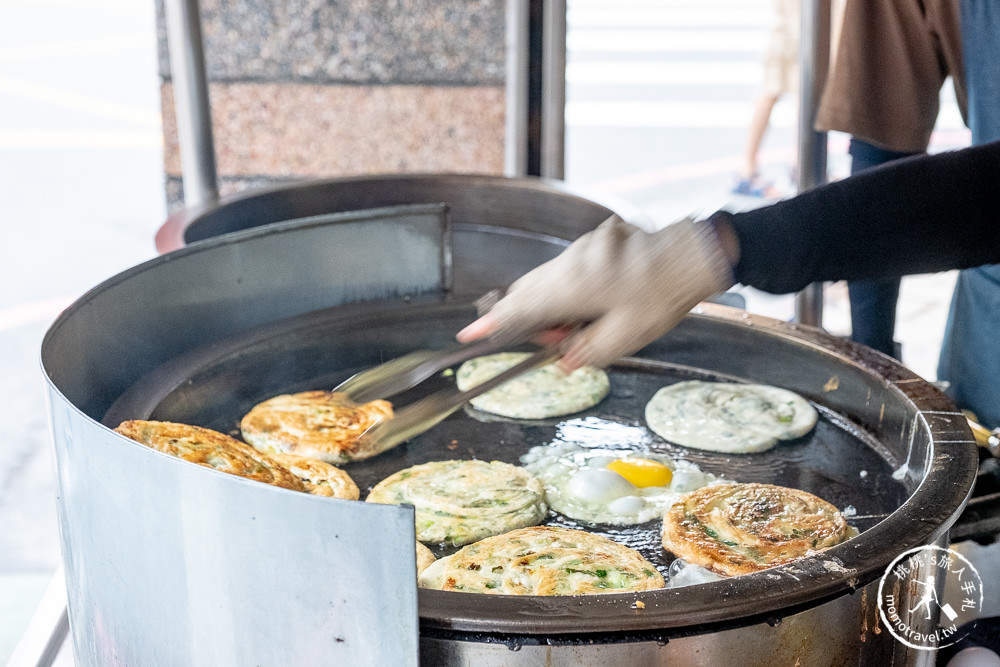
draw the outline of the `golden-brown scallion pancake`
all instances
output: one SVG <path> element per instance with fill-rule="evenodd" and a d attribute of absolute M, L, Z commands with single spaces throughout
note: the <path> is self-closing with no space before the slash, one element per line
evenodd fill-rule
<path fill-rule="evenodd" d="M 231 474 L 297 491 L 306 490 L 299 478 L 271 458 L 242 442 L 225 434 L 210 429 L 181 423 L 143 420 L 129 420 L 121 423 L 114 431 L 156 450 L 207 467 Z"/>
<path fill-rule="evenodd" d="M 418 575 L 421 573 L 436 560 L 436 558 L 431 550 L 421 542 L 417 541 L 416 543 L 416 567 Z"/>
<path fill-rule="evenodd" d="M 722 574 L 733 576 L 750 573 L 791 562 L 840 543 L 857 534 L 836 507 L 812 494 L 801 490 L 761 483 L 742 483 L 707 486 L 685 494 L 666 513 L 663 524 L 662 542 L 665 549 L 686 561 Z"/>
<path fill-rule="evenodd" d="M 383 399 L 357 405 L 343 393 L 316 390 L 276 396 L 254 406 L 241 420 L 241 429 L 244 439 L 259 450 L 269 454 L 283 453 L 314 458 L 333 464 L 365 459 L 380 452 L 366 450 L 359 438 L 369 427 L 393 416 L 392 404 Z"/>
<path fill-rule="evenodd" d="M 454 554 L 440 559 L 423 571 L 418 580 L 420 587 L 449 591 L 514 595 L 570 595 L 629 592 L 663 588 L 664 580 L 654 566 L 636 551 L 602 536 L 583 531 L 551 526 L 534 526 L 487 538 L 464 547 Z"/>
<path fill-rule="evenodd" d="M 299 478 L 308 492 L 314 495 L 350 500 L 359 500 L 360 491 L 357 485 L 348 473 L 328 463 L 317 459 L 286 454 L 272 454 L 271 458 L 290 471 Z"/>

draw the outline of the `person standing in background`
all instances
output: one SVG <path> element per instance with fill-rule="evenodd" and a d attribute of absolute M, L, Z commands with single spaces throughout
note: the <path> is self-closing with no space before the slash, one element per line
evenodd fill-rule
<path fill-rule="evenodd" d="M 772 112 L 779 99 L 786 94 L 797 94 L 799 79 L 800 0 L 773 0 L 773 16 L 769 40 L 763 63 L 763 80 L 754 104 L 743 162 L 737 183 L 733 190 L 735 194 L 775 199 L 781 195 L 780 191 L 771 184 L 763 180 L 759 172 L 759 154 L 763 139 L 769 126 Z"/>
<path fill-rule="evenodd" d="M 838 56 L 817 116 L 817 129 L 840 129 L 851 133 L 852 175 L 913 154 L 925 153 L 938 114 L 939 92 L 946 76 L 952 76 L 959 108 L 972 135 L 973 146 L 1000 140 L 1000 3 L 995 0 L 848 0 Z M 1000 263 L 960 270 L 954 289 L 938 363 L 937 378 L 957 405 L 991 428 L 1000 423 Z M 853 339 L 899 357 L 893 337 L 899 278 L 883 278 L 849 282 Z M 1000 618 L 985 618 L 977 620 L 964 640 L 938 654 L 938 665 L 994 667 L 1000 663 Z M 993 211 L 994 226 L 1000 228 L 1000 213 Z"/>
<path fill-rule="evenodd" d="M 937 370 L 938 379 L 949 383 L 946 391 L 960 407 L 970 410 L 983 422 L 1000 426 L 1000 265 L 993 264 L 960 271 L 953 295 Z M 972 144 L 979 145 L 1000 140 L 1000 3 L 995 0 L 961 0 L 961 28 L 963 47 L 965 81 L 968 92 L 967 122 L 972 134 Z M 1000 226 L 1000 215 L 996 215 L 995 225 Z"/>
<path fill-rule="evenodd" d="M 1000 4 L 994 0 L 847 0 L 837 55 L 830 79 L 821 99 L 816 122 L 817 130 L 838 130 L 851 133 L 852 174 L 898 159 L 926 152 L 939 109 L 939 92 L 948 75 L 952 78 L 959 110 L 972 133 L 973 146 L 1000 140 Z M 1000 358 L 996 332 L 1000 330 L 1000 266 L 989 265 L 961 271 L 956 282 L 936 373 L 955 402 L 985 423 L 1000 424 Z M 848 281 L 852 321 L 852 339 L 894 356 L 900 356 L 893 338 L 899 282 L 896 278 Z"/>
<path fill-rule="evenodd" d="M 967 120 L 967 101 L 958 0 L 848 0 L 843 8 L 842 25 L 834 64 L 817 113 L 816 130 L 850 133 L 851 174 L 854 174 L 895 160 L 926 152 L 939 110 L 939 93 L 946 79 L 951 76 L 962 117 Z M 900 283 L 898 278 L 848 281 L 852 328 L 852 339 L 896 358 L 901 356 L 894 339 L 895 319 Z"/>

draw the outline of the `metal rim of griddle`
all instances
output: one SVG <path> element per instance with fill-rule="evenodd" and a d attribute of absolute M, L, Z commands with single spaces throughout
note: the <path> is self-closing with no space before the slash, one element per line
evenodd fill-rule
<path fill-rule="evenodd" d="M 510 636 L 552 642 L 628 641 L 665 638 L 678 631 L 691 632 L 693 627 L 705 632 L 759 620 L 770 621 L 859 589 L 877 578 L 895 554 L 913 546 L 930 543 L 942 535 L 954 521 L 968 499 L 975 476 L 974 460 L 963 466 L 963 455 L 937 443 L 955 442 L 954 423 L 962 418 L 945 396 L 900 365 L 886 357 L 819 330 L 746 314 L 726 307 L 705 305 L 700 313 L 688 317 L 730 322 L 739 327 L 753 326 L 753 335 L 776 337 L 786 344 L 806 347 L 866 374 L 877 375 L 869 367 L 878 362 L 878 383 L 910 402 L 919 428 L 927 430 L 932 449 L 929 465 L 919 485 L 899 509 L 858 537 L 827 551 L 820 557 L 750 575 L 688 588 L 666 589 L 636 594 L 611 594 L 569 597 L 499 596 L 419 590 L 422 632 L 479 641 L 503 641 Z M 348 320 L 363 311 L 372 316 L 372 306 L 339 307 Z M 958 446 L 963 447 L 972 442 L 971 433 Z M 262 485 L 262 492 L 285 492 Z M 167 381 L 183 382 L 183 377 Z"/>
<path fill-rule="evenodd" d="M 535 177 L 508 177 L 473 174 L 379 174 L 365 176 L 312 180 L 286 185 L 263 188 L 229 196 L 219 201 L 179 210 L 168 218 L 156 233 L 156 248 L 163 253 L 224 233 L 315 215 L 414 204 L 446 203 L 449 207 L 452 223 L 458 225 L 493 225 L 551 235 L 570 240 L 584 231 L 579 225 L 601 209 L 605 218 L 614 212 L 639 225 L 645 217 L 636 207 L 625 201 L 606 196 L 596 199 L 580 192 L 560 181 Z M 551 220 L 544 214 L 555 198 L 564 204 L 576 202 L 580 208 L 578 214 Z M 594 227 L 601 219 L 589 221 Z"/>

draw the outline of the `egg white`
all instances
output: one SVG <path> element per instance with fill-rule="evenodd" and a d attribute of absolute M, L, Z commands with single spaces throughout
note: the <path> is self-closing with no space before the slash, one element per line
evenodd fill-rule
<path fill-rule="evenodd" d="M 717 481 L 715 476 L 703 472 L 690 462 L 672 459 L 666 456 L 641 451 L 586 447 L 573 443 L 553 443 L 532 448 L 521 457 L 522 466 L 541 479 L 545 486 L 548 503 L 552 509 L 571 518 L 584 522 L 618 525 L 632 525 L 660 518 L 681 494 Z M 607 468 L 612 461 L 639 457 L 666 465 L 672 472 L 671 482 L 662 486 L 637 487 L 620 474 Z"/>

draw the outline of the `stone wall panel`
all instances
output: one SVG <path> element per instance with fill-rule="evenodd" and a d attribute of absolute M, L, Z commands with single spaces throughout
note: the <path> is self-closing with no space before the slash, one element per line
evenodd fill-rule
<path fill-rule="evenodd" d="M 370 83 L 462 85 L 502 85 L 504 77 L 505 0 L 343 0 L 203 0 L 200 4 L 208 76 L 214 80 L 298 81 L 318 83 Z M 160 11 L 160 66 L 163 79 L 170 79 L 162 0 L 157 0 Z"/>
<path fill-rule="evenodd" d="M 200 0 L 201 19 L 220 192 L 304 179 L 402 172 L 503 173 L 504 132 L 505 0 Z M 157 0 L 167 200 L 171 210 L 180 204 L 181 170 L 164 13 L 164 0 Z"/>
<path fill-rule="evenodd" d="M 228 176 L 296 178 L 412 172 L 501 173 L 503 168 L 503 142 L 504 90 L 496 87 L 344 86 L 245 83 L 241 84 L 213 84 L 210 92 L 218 173 Z M 180 175 L 181 171 L 171 85 L 163 86 L 165 168 L 168 175 Z"/>

